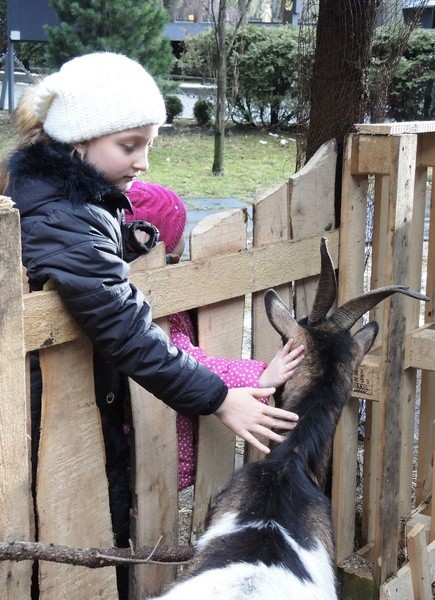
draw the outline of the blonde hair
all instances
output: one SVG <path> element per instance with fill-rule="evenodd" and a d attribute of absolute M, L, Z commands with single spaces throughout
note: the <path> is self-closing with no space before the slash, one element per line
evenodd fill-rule
<path fill-rule="evenodd" d="M 48 138 L 43 129 L 42 123 L 37 116 L 34 107 L 34 103 L 38 88 L 41 82 L 39 81 L 34 84 L 27 86 L 19 99 L 12 121 L 15 128 L 15 134 L 1 161 L 0 168 L 0 193 L 4 194 L 9 182 L 9 175 L 6 166 L 9 156 L 17 149 L 29 146 L 41 140 Z"/>

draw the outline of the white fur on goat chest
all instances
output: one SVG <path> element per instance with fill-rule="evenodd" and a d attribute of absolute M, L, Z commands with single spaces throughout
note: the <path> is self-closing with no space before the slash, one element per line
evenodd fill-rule
<path fill-rule="evenodd" d="M 261 562 L 252 563 L 242 562 L 232 563 L 225 567 L 208 570 L 182 582 L 163 596 L 160 600 L 305 600 L 337 600 L 334 571 L 328 554 L 319 540 L 317 548 L 309 551 L 297 544 L 279 524 L 273 524 L 284 538 L 290 549 L 296 551 L 312 581 L 303 581 L 288 568 L 281 565 L 266 565 Z M 207 531 L 198 543 L 198 550 L 203 550 L 219 537 L 237 533 L 248 528 L 262 530 L 267 524 L 256 521 L 241 526 L 237 525 L 237 515 L 229 513 L 223 516 Z"/>

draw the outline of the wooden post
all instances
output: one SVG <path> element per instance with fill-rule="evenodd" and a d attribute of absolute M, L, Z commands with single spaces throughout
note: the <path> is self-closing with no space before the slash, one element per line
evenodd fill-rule
<path fill-rule="evenodd" d="M 354 175 L 352 169 L 352 153 L 357 140 L 356 136 L 351 135 L 347 140 L 344 157 L 340 238 L 338 304 L 342 305 L 345 301 L 362 293 L 363 285 L 367 204 L 367 177 Z M 339 422 L 334 440 L 333 459 L 332 515 L 336 539 L 336 561 L 340 562 L 353 553 L 355 525 L 355 497 L 357 460 L 358 406 L 357 400 L 351 398 L 345 407 Z"/>
<path fill-rule="evenodd" d="M 0 196 L 0 279 L 1 283 L 0 304 L 0 442 L 1 446 L 0 477 L 0 537 L 3 541 L 24 540 L 32 541 L 30 516 L 33 512 L 31 504 L 28 433 L 26 425 L 29 421 L 29 412 L 26 399 L 26 387 L 23 318 L 20 234 L 19 214 L 9 199 Z M 4 600 L 30 600 L 30 587 L 32 566 L 30 562 L 1 562 L 0 567 L 0 583 L 1 595 Z"/>
<path fill-rule="evenodd" d="M 228 482 L 234 470 L 235 462 L 235 435 L 213 415 L 199 417 L 197 465 L 192 531 L 192 542 L 203 532 L 205 519 L 211 500 Z M 198 328 L 199 346 L 212 356 L 240 358 L 242 350 L 245 298 L 242 296 L 198 309 Z M 246 213 L 242 210 L 231 210 L 206 217 L 191 231 L 191 260 L 202 260 L 215 255 L 244 250 L 246 246 Z M 214 285 L 219 287 L 219 281 L 215 281 Z"/>
<path fill-rule="evenodd" d="M 132 461 L 132 478 L 133 498 L 131 516 L 131 537 L 135 546 L 178 545 L 178 449 L 176 429 L 176 413 L 166 405 L 132 380 L 129 380 L 133 426 Z M 176 567 L 169 565 L 136 565 L 130 568 L 130 598 L 143 598 L 161 593 L 164 587 L 174 579 Z M 166 268 L 166 254 L 164 244 L 159 244 L 154 250 L 131 263 L 131 275 L 163 266 Z M 159 319 L 157 323 L 169 333 L 169 326 L 166 319 Z"/>
<path fill-rule="evenodd" d="M 376 469 L 378 457 L 377 452 L 380 441 L 379 436 L 379 403 L 367 401 L 365 407 L 364 454 L 363 475 L 362 522 L 361 527 L 363 544 L 368 544 L 374 539 L 375 531 L 374 521 L 375 507 L 377 502 L 376 487 L 377 473 Z M 385 234 L 388 212 L 388 187 L 389 179 L 387 175 L 376 175 L 374 185 L 373 229 L 372 246 L 370 287 L 373 289 L 384 285 L 385 277 L 385 261 L 384 248 L 382 241 Z M 382 324 L 382 313 L 381 306 L 376 305 L 370 313 L 370 319 L 376 320 L 381 328 Z"/>
<path fill-rule="evenodd" d="M 253 244 L 254 248 L 266 247 L 272 243 L 290 239 L 289 198 L 288 184 L 284 184 L 268 190 L 256 198 L 253 207 Z M 252 294 L 252 357 L 258 360 L 268 361 L 273 357 L 280 343 L 279 335 L 274 330 L 266 321 L 264 303 L 264 290 Z M 274 287 L 286 304 L 291 304 L 291 282 Z"/>
<path fill-rule="evenodd" d="M 253 207 L 253 247 L 266 246 L 272 242 L 290 239 L 289 196 L 288 184 L 284 184 L 268 190 L 256 198 Z M 281 344 L 280 337 L 265 318 L 264 290 L 252 294 L 251 349 L 251 357 L 266 362 L 270 361 Z M 288 307 L 292 302 L 292 283 L 290 282 L 274 288 Z M 264 459 L 264 454 L 249 445 L 245 445 L 244 458 L 245 462 Z M 261 440 L 267 444 L 266 439 Z"/>
<path fill-rule="evenodd" d="M 409 469 L 406 461 L 412 460 L 412 448 L 407 447 L 409 441 L 403 434 L 403 419 L 413 419 L 415 395 L 415 374 L 412 370 L 404 371 L 403 362 L 405 333 L 411 325 L 415 309 L 401 297 L 395 297 L 384 301 L 383 328 L 381 333 L 380 394 L 379 436 L 384 441 L 378 452 L 378 475 L 377 496 L 379 500 L 376 508 L 375 521 L 374 574 L 375 588 L 379 591 L 380 586 L 397 568 L 398 538 L 400 517 L 409 505 L 410 497 L 405 497 L 403 485 L 404 475 Z M 411 277 L 408 252 L 410 228 L 412 217 L 417 135 L 390 136 L 392 169 L 390 180 L 388 223 L 385 244 L 385 283 L 407 285 Z"/>
<path fill-rule="evenodd" d="M 435 371 L 422 371 L 420 401 L 420 421 L 417 478 L 416 499 L 417 504 L 421 503 L 428 497 L 432 490 L 432 482 L 434 470 L 433 465 L 433 455 L 434 449 L 431 425 L 435 418 Z M 427 277 L 425 294 L 429 296 L 430 300 L 425 306 L 424 320 L 426 324 L 435 320 L 435 185 L 433 184 L 431 189 L 428 250 L 428 256 L 426 268 Z M 431 138 L 433 151 L 430 155 L 435 154 L 435 139 Z M 432 495 L 432 511 L 434 511 L 435 500 Z M 433 157 L 433 165 L 435 162 Z"/>
<path fill-rule="evenodd" d="M 432 484 L 431 491 L 432 495 L 431 510 L 431 523 L 429 541 L 432 543 L 435 539 L 435 499 L 434 501 L 435 495 L 435 469 L 432 469 Z M 435 460 L 435 421 L 433 421 L 431 426 L 432 434 L 432 447 L 433 449 L 432 460 Z"/>
<path fill-rule="evenodd" d="M 414 600 L 432 600 L 432 590 L 427 548 L 426 535 L 424 524 L 416 524 L 407 537 L 409 557 L 414 595 Z"/>
<path fill-rule="evenodd" d="M 113 538 L 100 416 L 95 400 L 93 372 L 92 348 L 87 338 L 82 337 L 74 341 L 40 351 L 43 388 L 42 403 L 41 432 L 38 460 L 37 485 L 37 504 L 40 541 L 56 543 L 74 547 L 109 547 L 113 545 Z M 95 569 L 41 561 L 39 568 L 40 574 L 39 583 L 41 600 L 78 600 L 97 597 L 112 600 L 117 597 L 116 575 L 114 567 Z"/>
<path fill-rule="evenodd" d="M 326 232 L 334 229 L 335 213 L 334 205 L 335 197 L 335 179 L 337 156 L 337 146 L 335 140 L 331 140 L 321 146 L 304 167 L 289 179 L 291 239 L 299 239 L 316 235 L 322 235 Z M 295 282 L 295 315 L 297 319 L 308 315 L 313 304 L 319 278 L 318 275 Z"/>

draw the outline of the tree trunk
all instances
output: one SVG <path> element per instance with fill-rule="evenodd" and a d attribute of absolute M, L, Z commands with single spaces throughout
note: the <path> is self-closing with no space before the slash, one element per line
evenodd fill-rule
<path fill-rule="evenodd" d="M 224 175 L 224 148 L 225 126 L 225 112 L 226 90 L 225 64 L 220 65 L 217 84 L 216 111 L 216 116 L 214 142 L 214 158 L 212 172 L 215 175 Z"/>
<path fill-rule="evenodd" d="M 224 175 L 224 146 L 225 124 L 226 85 L 226 71 L 227 51 L 225 41 L 226 0 L 220 0 L 218 18 L 216 28 L 216 36 L 218 51 L 217 86 L 216 95 L 215 127 L 214 146 L 214 157 L 212 171 L 214 175 Z"/>
<path fill-rule="evenodd" d="M 311 99 L 310 120 L 305 159 L 309 160 L 323 143 L 333 138 L 337 140 L 338 156 L 337 164 L 336 215 L 340 214 L 341 172 L 344 137 L 353 130 L 353 125 L 363 120 L 366 95 L 365 80 L 369 63 L 377 0 L 320 0 L 314 68 L 311 86 Z"/>
<path fill-rule="evenodd" d="M 214 175 L 224 175 L 224 143 L 226 111 L 227 73 L 227 61 L 238 30 L 243 22 L 245 22 L 251 0 L 238 0 L 238 4 L 240 12 L 240 16 L 233 29 L 231 39 L 227 40 L 226 31 L 226 18 L 227 0 L 220 0 L 218 6 L 218 13 L 217 20 L 214 15 L 214 31 L 216 39 L 217 49 L 217 68 L 216 83 L 217 87 L 216 94 L 215 123 L 214 150 L 214 157 L 212 171 Z"/>

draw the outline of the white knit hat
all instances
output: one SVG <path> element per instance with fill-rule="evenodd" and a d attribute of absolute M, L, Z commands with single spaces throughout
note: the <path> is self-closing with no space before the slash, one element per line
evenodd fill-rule
<path fill-rule="evenodd" d="M 153 78 L 139 63 L 123 55 L 107 52 L 98 52 L 74 58 L 63 65 L 59 71 L 48 76 L 39 83 L 36 92 L 34 106 L 37 115 L 43 124 L 44 131 L 54 140 L 64 143 L 75 143 L 149 124 L 162 125 L 166 119 L 166 112 L 163 98 Z"/>

